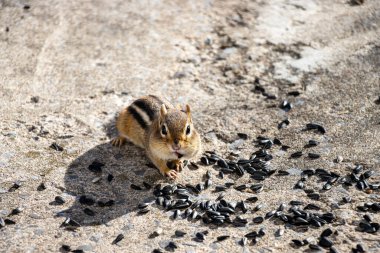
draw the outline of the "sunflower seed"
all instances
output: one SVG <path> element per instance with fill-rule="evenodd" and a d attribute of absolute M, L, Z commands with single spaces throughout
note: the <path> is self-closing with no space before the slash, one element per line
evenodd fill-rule
<path fill-rule="evenodd" d="M 56 196 L 55 198 L 55 202 L 57 205 L 61 205 L 65 203 L 65 200 L 60 196 Z"/>
<path fill-rule="evenodd" d="M 130 187 L 131 189 L 136 190 L 141 190 L 143 189 L 139 186 L 134 184 L 131 184 Z"/>
<path fill-rule="evenodd" d="M 42 183 L 37 187 L 37 191 L 42 191 L 46 189 L 46 187 L 44 183 Z"/>
<path fill-rule="evenodd" d="M 323 247 L 326 248 L 330 248 L 332 245 L 333 247 L 333 245 L 332 241 L 325 237 L 321 237 L 318 244 Z"/>
<path fill-rule="evenodd" d="M 182 237 L 187 234 L 187 233 L 180 230 L 176 230 L 175 232 L 175 236 L 178 237 Z"/>
<path fill-rule="evenodd" d="M 95 212 L 92 210 L 88 208 L 84 208 L 86 209 L 83 209 L 83 212 L 88 215 L 91 216 L 95 216 Z"/>
<path fill-rule="evenodd" d="M 112 244 L 116 244 L 122 240 L 124 239 L 124 235 L 122 234 L 121 234 L 117 235 L 117 237 L 113 240 Z"/>
<path fill-rule="evenodd" d="M 57 151 L 62 152 L 63 150 L 63 148 L 55 142 L 54 142 L 50 145 L 50 149 L 51 148 Z"/>
<path fill-rule="evenodd" d="M 209 165 L 209 161 L 207 157 L 201 157 L 201 163 L 205 165 Z"/>
<path fill-rule="evenodd" d="M 320 155 L 315 153 L 308 153 L 308 157 L 311 159 L 316 159 L 320 158 Z"/>
<path fill-rule="evenodd" d="M 263 222 L 264 220 L 264 218 L 260 216 L 256 217 L 253 219 L 253 222 L 259 224 Z"/>
<path fill-rule="evenodd" d="M 298 158 L 302 156 L 303 155 L 302 151 L 298 151 L 290 155 L 291 158 Z"/>
<path fill-rule="evenodd" d="M 310 123 L 306 125 L 306 130 L 316 130 L 322 134 L 325 134 L 326 132 L 325 128 L 322 126 L 318 124 L 312 123 Z"/>
<path fill-rule="evenodd" d="M 334 232 L 330 229 L 332 228 L 328 228 L 323 231 L 322 232 L 320 236 L 321 237 L 328 237 L 329 236 Z"/>
<path fill-rule="evenodd" d="M 102 167 L 103 167 L 106 165 L 102 163 L 97 161 L 93 161 L 88 167 L 89 170 L 96 173 L 100 173 L 102 171 Z"/>
<path fill-rule="evenodd" d="M 281 237 L 284 233 L 285 232 L 284 229 L 278 229 L 275 234 L 276 237 Z"/>

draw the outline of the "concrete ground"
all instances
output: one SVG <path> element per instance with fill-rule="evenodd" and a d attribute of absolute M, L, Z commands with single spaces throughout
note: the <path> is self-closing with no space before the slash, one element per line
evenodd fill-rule
<path fill-rule="evenodd" d="M 292 189 L 303 169 L 322 168 L 343 175 L 350 173 L 356 164 L 362 164 L 365 170 L 375 170 L 370 183 L 380 183 L 380 6 L 377 0 L 365 0 L 363 5 L 355 6 L 344 0 L 278 0 L 264 1 L 236 0 L 222 1 L 146 0 L 42 1 L 0 0 L 0 217 L 13 220 L 17 223 L 0 228 L 0 252 L 58 252 L 65 245 L 88 252 L 151 252 L 154 248 L 163 250 L 171 240 L 178 245 L 176 252 L 286 252 L 310 251 L 307 246 L 295 250 L 290 240 L 312 238 L 315 242 L 324 228 L 329 227 L 338 232 L 331 238 L 338 252 L 349 252 L 360 242 L 368 252 L 380 252 L 379 232 L 371 234 L 358 231 L 357 227 L 364 214 L 356 208 L 367 202 L 380 202 L 380 190 L 366 191 L 336 185 L 329 191 L 321 191 L 320 201 L 309 199 L 303 190 Z M 229 157 L 231 152 L 247 159 L 257 148 L 254 141 L 260 135 L 279 139 L 290 148 L 286 152 L 275 146 L 270 151 L 274 158 L 270 165 L 276 170 L 290 170 L 291 176 L 273 176 L 264 181 L 264 190 L 257 194 L 258 203 L 249 205 L 248 212 L 242 216 L 250 220 L 294 199 L 319 205 L 322 212 L 332 212 L 337 217 L 335 222 L 318 229 L 302 231 L 267 220 L 259 225 L 248 224 L 245 228 L 207 226 L 200 221 L 191 223 L 185 219 L 171 220 L 170 213 L 153 206 L 148 214 L 138 216 L 136 205 L 144 200 L 152 199 L 152 190 L 134 191 L 129 184 L 142 185 L 143 180 L 152 184 L 169 182 L 147 165 L 148 161 L 142 150 L 129 144 L 119 149 L 110 145 L 110 139 L 115 136 L 114 118 L 118 111 L 138 97 L 147 94 L 164 95 L 174 103 L 189 103 L 192 107 L 195 124 L 202 136 L 203 150 L 214 150 L 224 157 Z M 214 184 L 233 182 L 237 185 L 256 182 L 247 175 L 241 178 L 227 177 L 219 180 L 217 168 L 202 166 L 197 170 L 184 169 L 177 183 L 197 185 L 208 170 L 212 173 Z M 78 202 L 81 195 L 91 196 L 97 200 L 115 200 L 115 205 L 108 207 L 90 207 L 96 212 L 93 217 L 83 213 L 84 206 Z M 237 243 L 244 235 L 265 226 L 267 233 L 256 245 L 242 247 Z M 236 191 L 232 188 L 226 191 L 225 200 L 238 201 L 253 195 Z M 311 160 L 304 156 L 298 159 L 289 159 L 289 155 L 300 150 L 320 154 L 322 158 Z M 309 122 L 319 123 L 327 129 L 325 135 L 303 130 Z M 82 224 L 75 232 L 60 226 L 67 216 Z M 87 168 L 94 160 L 104 163 L 101 174 L 92 172 Z M 306 187 L 319 192 L 323 184 L 315 179 L 306 181 Z M 194 233 L 209 230 L 205 242 L 193 242 Z M 210 189 L 199 195 L 203 199 L 214 199 L 219 195 Z M 294 106 L 288 113 L 278 107 L 285 98 Z M 258 84 L 276 99 L 269 99 L 253 89 Z M 308 150 L 304 146 L 311 138 L 321 144 Z M 177 228 L 188 233 L 182 238 L 172 238 Z M 287 118 L 291 122 L 286 128 L 278 129 L 278 123 Z M 339 205 L 343 196 L 352 196 L 352 203 Z M 216 236 L 231 235 L 226 241 L 215 243 Z M 57 206 L 53 199 L 60 195 L 66 203 Z M 380 213 L 370 213 L 374 222 L 380 222 Z M 111 244 L 119 233 L 125 238 L 115 245 Z M 275 230 L 285 228 L 284 236 L 276 237 Z M 264 207 L 254 214 L 253 207 L 260 202 Z M 248 140 L 240 139 L 236 133 L 248 133 Z M 23 210 L 18 215 L 9 215 L 15 207 Z M 149 239 L 150 233 L 162 230 L 158 237 Z M 64 149 L 59 151 L 51 148 L 53 142 Z M 46 187 L 43 191 L 36 190 L 43 181 Z M 300 91 L 299 97 L 288 95 L 293 91 Z M 16 183 L 22 184 L 19 188 L 8 191 Z M 338 155 L 344 159 L 339 163 L 334 162 Z M 108 174 L 115 178 L 108 183 Z"/>

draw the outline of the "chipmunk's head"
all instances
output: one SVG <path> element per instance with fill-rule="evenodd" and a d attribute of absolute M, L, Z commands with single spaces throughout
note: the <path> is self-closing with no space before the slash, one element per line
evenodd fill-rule
<path fill-rule="evenodd" d="M 186 159 L 190 158 L 196 154 L 198 150 L 200 142 L 200 137 L 194 127 L 191 115 L 191 110 L 189 105 L 186 105 L 186 110 L 181 110 L 178 108 L 168 108 L 164 105 L 162 105 L 160 111 L 155 135 L 159 141 L 158 142 L 160 146 L 161 158 L 166 160 L 179 159 Z"/>

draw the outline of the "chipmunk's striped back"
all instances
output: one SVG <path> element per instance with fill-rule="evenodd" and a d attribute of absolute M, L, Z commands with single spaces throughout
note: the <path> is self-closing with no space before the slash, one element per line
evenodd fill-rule
<path fill-rule="evenodd" d="M 145 137 L 146 134 L 149 129 L 149 127 L 155 119 L 159 116 L 159 112 L 162 104 L 165 104 L 167 108 L 171 108 L 174 106 L 166 100 L 153 95 L 149 95 L 141 98 L 135 101 L 129 106 L 121 112 L 117 122 L 117 127 L 120 133 L 123 133 L 123 136 L 135 144 L 141 147 L 144 147 Z M 115 145 L 120 145 L 124 143 L 115 143 Z"/>

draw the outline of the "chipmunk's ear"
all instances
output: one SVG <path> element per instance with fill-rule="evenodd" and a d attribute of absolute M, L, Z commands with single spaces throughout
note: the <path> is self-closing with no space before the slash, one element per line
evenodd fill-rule
<path fill-rule="evenodd" d="M 192 120 L 191 119 L 191 110 L 189 105 L 187 103 L 186 105 L 186 112 L 187 116 L 191 123 Z"/>
<path fill-rule="evenodd" d="M 158 122 L 161 127 L 162 122 L 163 123 L 165 115 L 167 114 L 167 109 L 165 105 L 166 104 L 162 104 L 161 108 L 160 109 L 160 113 Z"/>
<path fill-rule="evenodd" d="M 160 111 L 160 118 L 162 119 L 167 113 L 167 109 L 165 105 L 166 104 L 162 104 Z"/>

